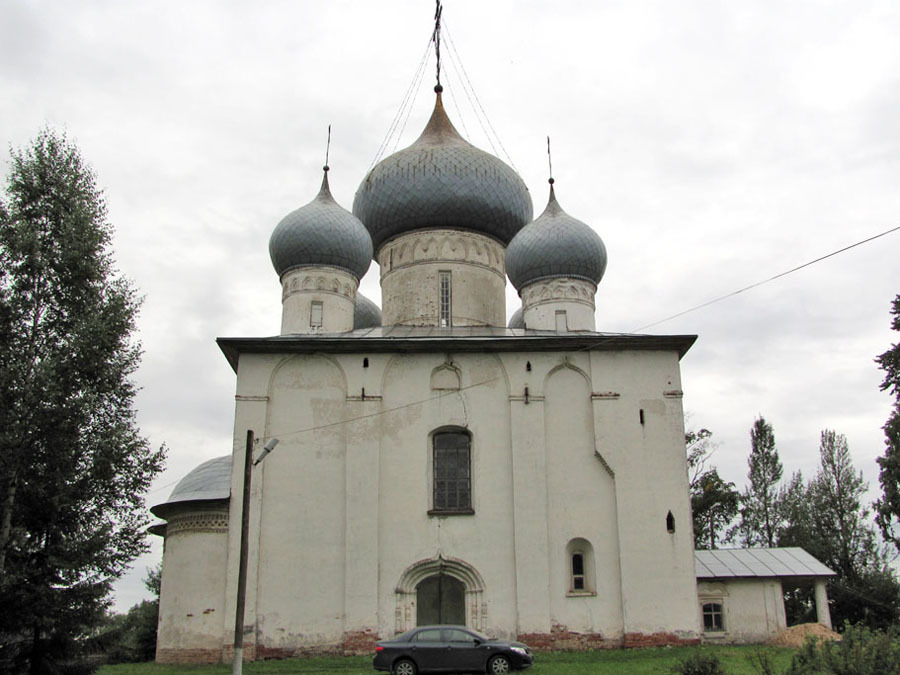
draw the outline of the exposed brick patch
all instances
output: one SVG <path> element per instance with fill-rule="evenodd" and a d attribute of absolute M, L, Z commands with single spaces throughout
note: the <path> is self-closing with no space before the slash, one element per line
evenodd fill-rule
<path fill-rule="evenodd" d="M 188 649 L 169 648 L 165 649 L 157 649 L 156 656 L 156 662 L 166 664 L 213 664 L 222 662 L 222 651 L 219 649 Z"/>
<path fill-rule="evenodd" d="M 623 646 L 627 648 L 653 647 L 666 646 L 694 646 L 699 645 L 701 641 L 700 637 L 686 638 L 673 633 L 659 632 L 651 634 L 633 633 L 627 633 L 624 635 Z"/>
<path fill-rule="evenodd" d="M 518 639 L 536 651 L 584 651 L 592 649 L 601 649 L 616 648 L 621 646 L 621 640 L 606 638 L 602 633 L 582 633 L 570 631 L 563 625 L 553 625 L 550 633 L 526 633 L 518 635 Z"/>
<path fill-rule="evenodd" d="M 377 633 L 369 629 L 359 631 L 349 631 L 344 633 L 342 645 L 344 655 L 364 655 L 374 653 L 376 642 L 380 639 Z"/>
<path fill-rule="evenodd" d="M 256 652 L 254 660 L 283 659 L 299 656 L 296 649 L 291 648 L 271 647 L 266 647 L 262 645 L 257 645 Z M 313 656 L 318 655 L 325 655 L 318 653 L 304 654 L 305 655 Z"/>

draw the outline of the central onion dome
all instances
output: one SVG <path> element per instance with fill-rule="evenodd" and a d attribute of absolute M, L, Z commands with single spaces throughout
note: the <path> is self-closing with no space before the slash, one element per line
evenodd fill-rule
<path fill-rule="evenodd" d="M 543 214 L 520 231 L 508 246 L 506 254 L 506 270 L 512 284 L 520 293 L 524 286 L 539 280 L 557 277 L 579 278 L 589 281 L 596 285 L 601 281 L 607 267 L 607 251 L 599 235 L 585 223 L 567 214 L 557 202 L 551 178 L 549 202 Z"/>
<path fill-rule="evenodd" d="M 353 211 L 369 231 L 376 251 L 387 240 L 403 233 L 428 228 L 448 228 L 475 231 L 507 244 L 532 217 L 533 209 L 528 189 L 515 171 L 496 157 L 475 147 L 460 136 L 448 118 L 442 104 L 440 90 L 436 87 L 437 97 L 433 113 L 421 136 L 410 146 L 384 159 L 371 170 L 359 187 L 354 200 Z"/>
<path fill-rule="evenodd" d="M 330 192 L 327 175 L 328 167 L 326 167 L 320 191 L 311 202 L 291 212 L 282 219 L 272 233 L 269 244 L 269 250 L 272 263 L 280 277 L 288 270 L 302 266 L 328 266 L 341 268 L 351 273 L 359 280 L 364 276 L 370 265 L 373 253 L 371 240 L 362 224 L 357 218 L 337 204 Z"/>

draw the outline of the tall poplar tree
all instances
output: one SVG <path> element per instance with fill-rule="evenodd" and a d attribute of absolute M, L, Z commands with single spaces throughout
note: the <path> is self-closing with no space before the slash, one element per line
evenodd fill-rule
<path fill-rule="evenodd" d="M 880 368 L 886 373 L 880 389 L 889 392 L 894 396 L 894 407 L 884 427 L 886 448 L 884 456 L 877 459 L 880 466 L 879 480 L 883 491 L 883 497 L 876 503 L 877 521 L 886 540 L 891 542 L 900 552 L 900 342 L 876 358 Z M 893 316 L 891 326 L 894 331 L 900 332 L 900 294 L 893 300 L 891 312 Z"/>
<path fill-rule="evenodd" d="M 107 221 L 105 201 L 93 174 L 72 142 L 45 128 L 24 151 L 11 151 L 11 166 L 4 197 L 0 199 L 0 609 L 0 666 L 48 673 L 66 644 L 102 617 L 113 582 L 146 547 L 144 493 L 162 466 L 164 450 L 152 450 L 137 428 L 133 406 L 135 387 L 132 377 L 139 363 L 140 349 L 132 335 L 140 301 L 129 282 L 117 274 L 110 249 L 112 229 Z"/>
<path fill-rule="evenodd" d="M 738 527 L 743 546 L 756 546 L 773 547 L 777 539 L 777 533 L 782 521 L 779 505 L 779 483 L 782 477 L 783 469 L 776 447 L 773 427 L 761 416 L 755 420 L 750 432 L 751 444 L 751 451 L 748 457 L 748 484 L 741 498 L 740 523 Z"/>

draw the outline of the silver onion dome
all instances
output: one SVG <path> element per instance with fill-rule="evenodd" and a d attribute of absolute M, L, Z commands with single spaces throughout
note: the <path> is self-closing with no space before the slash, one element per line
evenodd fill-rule
<path fill-rule="evenodd" d="M 525 327 L 523 309 L 522 307 L 519 307 L 513 314 L 510 318 L 507 327 L 511 329 L 524 329 Z"/>
<path fill-rule="evenodd" d="M 485 234 L 506 244 L 532 218 L 533 208 L 528 189 L 515 171 L 496 157 L 475 147 L 460 136 L 447 116 L 438 91 L 433 113 L 421 136 L 410 146 L 384 159 L 371 170 L 358 188 L 353 205 L 353 213 L 364 223 L 370 234 L 376 251 L 386 241 L 402 233 L 429 228 L 465 229 Z"/>
<path fill-rule="evenodd" d="M 546 278 L 561 277 L 581 278 L 598 285 L 604 274 L 607 264 L 607 251 L 600 236 L 585 223 L 568 215 L 559 205 L 551 182 L 549 203 L 543 213 L 519 232 L 510 243 L 506 252 L 506 270 L 511 282 L 519 292 L 527 284 Z"/>
<path fill-rule="evenodd" d="M 280 277 L 289 269 L 300 266 L 321 265 L 342 268 L 360 280 L 369 268 L 373 254 L 372 241 L 364 226 L 353 214 L 339 206 L 330 193 L 326 166 L 320 191 L 313 201 L 287 214 L 277 225 L 270 238 L 269 251 L 274 268 Z"/>
<path fill-rule="evenodd" d="M 373 301 L 358 292 L 354 309 L 354 315 L 353 328 L 358 329 L 378 327 L 382 325 L 382 314 L 380 309 Z"/>

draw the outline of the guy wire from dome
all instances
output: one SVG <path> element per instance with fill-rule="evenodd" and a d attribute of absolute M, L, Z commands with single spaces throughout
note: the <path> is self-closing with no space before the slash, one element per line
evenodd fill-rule
<path fill-rule="evenodd" d="M 441 92 L 437 90 L 433 114 L 415 143 L 379 162 L 362 181 L 354 197 L 353 211 L 369 232 L 376 251 L 389 239 L 408 232 L 429 229 L 468 230 L 486 235 L 506 245 L 532 218 L 533 208 L 529 192 L 520 176 L 499 158 L 471 144 L 460 135 L 447 116 L 441 100 Z"/>
<path fill-rule="evenodd" d="M 486 112 L 471 81 L 450 33 L 448 26 L 442 15 L 442 5 L 436 0 L 435 26 L 411 81 L 380 145 L 366 172 L 368 174 L 385 155 L 389 147 L 395 152 L 400 143 L 408 121 L 412 113 L 431 52 L 431 45 L 435 44 L 436 70 L 436 86 L 445 89 L 441 82 L 442 64 L 446 60 L 440 52 L 440 37 L 446 37 L 450 56 L 449 62 L 457 76 L 457 80 L 480 127 L 494 155 L 502 156 L 517 174 L 520 173 L 504 145 Z M 468 130 L 456 98 L 448 90 L 459 117 L 459 121 L 464 131 L 468 136 Z"/>

